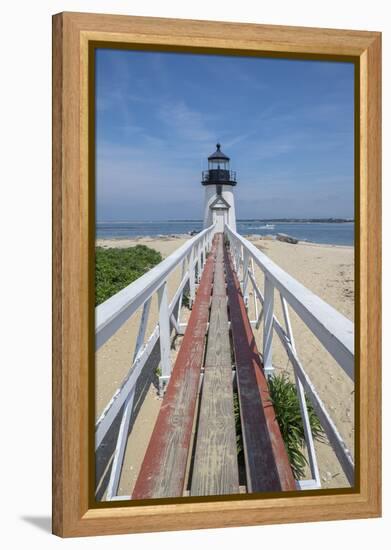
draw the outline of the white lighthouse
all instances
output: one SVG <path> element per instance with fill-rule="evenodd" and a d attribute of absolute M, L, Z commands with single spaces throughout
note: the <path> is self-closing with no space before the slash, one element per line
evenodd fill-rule
<path fill-rule="evenodd" d="M 236 173 L 230 170 L 229 165 L 230 158 L 225 155 L 221 150 L 221 146 L 218 142 L 216 151 L 208 157 L 208 170 L 202 172 L 202 184 L 205 188 L 204 215 L 203 227 L 205 228 L 216 223 L 216 232 L 223 232 L 225 224 L 229 225 L 236 232 L 236 220 L 233 187 L 236 186 Z"/>

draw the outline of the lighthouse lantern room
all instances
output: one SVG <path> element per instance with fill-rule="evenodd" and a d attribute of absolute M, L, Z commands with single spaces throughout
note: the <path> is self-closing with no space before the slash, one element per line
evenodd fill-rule
<path fill-rule="evenodd" d="M 202 184 L 205 188 L 204 217 L 204 228 L 208 227 L 213 224 L 216 224 L 215 232 L 223 232 L 225 224 L 229 225 L 236 232 L 236 224 L 235 209 L 233 189 L 236 184 L 236 173 L 230 170 L 230 158 L 221 151 L 221 146 L 218 142 L 216 146 L 216 151 L 208 157 L 208 170 L 202 172 Z"/>

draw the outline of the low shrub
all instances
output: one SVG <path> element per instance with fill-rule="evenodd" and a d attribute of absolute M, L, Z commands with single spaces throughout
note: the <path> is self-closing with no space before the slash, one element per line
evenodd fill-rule
<path fill-rule="evenodd" d="M 162 257 L 160 253 L 144 245 L 137 245 L 137 246 L 126 248 L 107 248 L 97 247 L 95 255 L 95 305 L 99 305 L 141 276 L 161 261 Z"/>

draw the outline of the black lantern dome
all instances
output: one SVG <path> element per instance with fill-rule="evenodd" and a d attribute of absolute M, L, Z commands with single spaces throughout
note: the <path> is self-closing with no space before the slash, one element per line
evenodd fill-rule
<path fill-rule="evenodd" d="M 236 185 L 236 173 L 230 170 L 229 165 L 230 158 L 222 152 L 220 143 L 216 143 L 216 151 L 208 157 L 208 170 L 202 172 L 202 185 L 209 185 L 218 184 L 223 185 Z"/>

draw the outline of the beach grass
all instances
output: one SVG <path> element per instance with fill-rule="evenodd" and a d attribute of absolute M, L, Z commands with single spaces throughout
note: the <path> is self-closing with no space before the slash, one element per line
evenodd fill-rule
<path fill-rule="evenodd" d="M 112 296 L 134 281 L 160 262 L 163 258 L 159 252 L 144 245 L 138 245 L 127 248 L 108 248 L 96 247 L 95 266 L 95 306 L 99 305 Z"/>
<path fill-rule="evenodd" d="M 289 379 L 285 372 L 271 377 L 268 382 L 269 384 L 270 397 L 273 404 L 279 426 L 286 448 L 295 479 L 302 479 L 305 475 L 305 469 L 308 462 L 304 453 L 305 445 L 305 436 L 304 427 L 301 415 L 300 406 L 295 384 Z M 325 436 L 319 420 L 311 403 L 306 399 L 309 421 L 314 439 L 320 441 L 325 441 Z"/>

